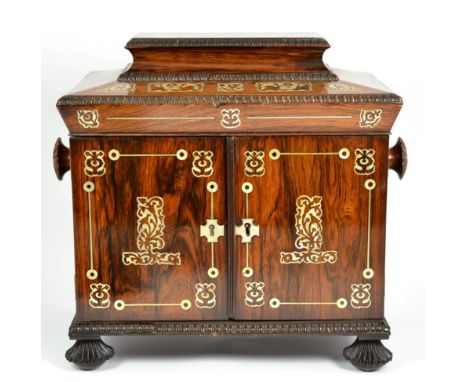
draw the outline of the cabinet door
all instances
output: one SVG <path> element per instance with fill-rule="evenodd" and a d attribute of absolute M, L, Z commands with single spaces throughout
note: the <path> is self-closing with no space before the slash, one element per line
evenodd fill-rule
<path fill-rule="evenodd" d="M 236 158 L 235 212 L 236 222 L 234 246 L 234 262 L 235 292 L 234 311 L 236 319 L 350 319 L 383 317 L 384 275 L 384 240 L 388 137 L 295 136 L 297 137 L 236 138 L 235 152 Z"/>
<path fill-rule="evenodd" d="M 209 320 L 226 318 L 226 302 L 227 268 L 224 226 L 226 222 L 225 201 L 224 140 L 213 138 L 152 138 L 148 137 L 71 139 L 75 239 L 77 320 Z"/>

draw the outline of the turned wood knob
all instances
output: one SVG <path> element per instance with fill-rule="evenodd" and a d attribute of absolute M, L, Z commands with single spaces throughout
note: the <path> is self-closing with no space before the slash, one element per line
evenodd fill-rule
<path fill-rule="evenodd" d="M 53 155 L 53 164 L 56 175 L 59 180 L 62 180 L 63 176 L 66 172 L 70 170 L 70 151 L 62 142 L 61 138 L 58 138 L 54 146 Z"/>
<path fill-rule="evenodd" d="M 407 152 L 405 144 L 403 140 L 399 137 L 396 144 L 390 148 L 389 153 L 389 168 L 395 171 L 398 175 L 400 179 L 402 179 L 406 171 L 408 159 L 407 158 Z"/>

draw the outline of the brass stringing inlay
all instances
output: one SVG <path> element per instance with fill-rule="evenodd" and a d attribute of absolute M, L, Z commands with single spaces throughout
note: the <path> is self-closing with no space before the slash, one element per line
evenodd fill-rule
<path fill-rule="evenodd" d="M 90 291 L 89 304 L 92 308 L 97 309 L 104 309 L 110 307 L 110 297 L 109 293 L 110 289 L 110 285 L 101 283 L 95 283 L 90 285 Z"/>
<path fill-rule="evenodd" d="M 373 128 L 378 125 L 381 120 L 382 113 L 382 109 L 375 109 L 373 110 L 361 110 L 360 115 L 360 121 L 359 126 L 362 128 Z"/>
<path fill-rule="evenodd" d="M 270 307 L 274 309 L 278 309 L 280 306 L 305 305 L 334 305 L 339 308 L 342 309 L 346 308 L 348 304 L 347 300 L 344 298 L 340 298 L 335 301 L 329 302 L 288 302 L 282 301 L 277 298 L 272 298 L 269 303 Z"/>
<path fill-rule="evenodd" d="M 84 167 L 84 171 L 87 176 L 93 177 L 97 177 L 102 176 L 106 173 L 105 160 L 104 161 L 105 155 L 104 151 L 100 150 L 86 150 L 84 153 L 85 160 Z"/>
<path fill-rule="evenodd" d="M 351 306 L 356 309 L 367 308 L 371 307 L 371 294 L 370 292 L 371 288 L 371 284 L 351 284 Z"/>
<path fill-rule="evenodd" d="M 373 149 L 359 149 L 359 148 L 355 150 L 355 159 L 354 172 L 358 175 L 372 175 L 375 171 L 375 158 L 374 160 L 375 150 Z"/>
<path fill-rule="evenodd" d="M 180 307 L 180 309 L 185 310 L 190 310 L 192 306 L 192 304 L 190 300 L 182 300 L 181 302 L 177 303 L 126 303 L 125 301 L 121 300 L 116 300 L 114 303 L 114 308 L 119 311 L 123 311 L 125 309 L 129 307 Z"/>
<path fill-rule="evenodd" d="M 99 126 L 99 113 L 97 109 L 91 110 L 85 110 L 81 109 L 83 110 L 77 110 L 77 119 L 80 125 L 85 128 L 98 128 Z"/>
<path fill-rule="evenodd" d="M 264 297 L 264 292 L 265 282 L 245 282 L 245 304 L 250 307 L 258 307 L 263 306 L 265 302 Z"/>
<path fill-rule="evenodd" d="M 304 251 L 284 252 L 280 252 L 280 262 L 283 264 L 298 264 L 302 263 L 311 264 L 335 263 L 337 259 L 337 251 L 321 251 L 323 242 L 322 231 L 322 196 L 316 196 L 300 195 L 296 201 L 296 220 L 295 224 L 297 236 L 295 243 L 296 248 Z"/>
<path fill-rule="evenodd" d="M 92 215 L 92 211 L 91 194 L 95 189 L 95 184 L 91 181 L 86 181 L 83 185 L 83 190 L 87 193 L 88 215 L 88 225 L 89 247 L 89 262 L 90 266 L 86 273 L 86 277 L 90 280 L 94 280 L 98 278 L 98 273 L 96 269 L 94 269 L 94 265 L 93 242 L 93 236 Z"/>
<path fill-rule="evenodd" d="M 222 109 L 220 112 L 221 116 L 220 123 L 223 128 L 231 129 L 240 127 L 241 123 L 240 114 L 240 110 L 238 109 Z"/>
<path fill-rule="evenodd" d="M 214 153 L 211 151 L 203 151 L 194 151 L 192 154 L 193 158 L 192 167 L 192 174 L 196 177 L 210 177 L 213 173 L 213 159 Z"/>
<path fill-rule="evenodd" d="M 276 148 L 269 151 L 269 155 L 270 159 L 274 160 L 278 160 L 281 156 L 337 156 L 344 160 L 348 159 L 350 155 L 350 152 L 348 148 L 343 148 L 336 152 L 283 152 Z"/>
<path fill-rule="evenodd" d="M 200 237 L 205 237 L 210 244 L 211 248 L 211 266 L 208 270 L 208 276 L 211 278 L 215 278 L 219 276 L 219 271 L 215 265 L 215 254 L 214 247 L 215 243 L 217 243 L 220 236 L 224 236 L 224 225 L 220 225 L 217 219 L 214 218 L 214 194 L 218 189 L 217 183 L 212 181 L 208 183 L 207 188 L 210 194 L 210 219 L 206 219 L 205 225 L 200 225 Z"/>
<path fill-rule="evenodd" d="M 264 160 L 265 156 L 265 151 L 246 151 L 244 154 L 245 157 L 244 170 L 245 175 L 249 177 L 259 177 L 265 175 L 265 164 Z"/>
<path fill-rule="evenodd" d="M 122 255 L 122 260 L 125 265 L 181 265 L 181 260 L 180 253 L 176 253 L 158 252 L 164 248 L 165 244 L 163 237 L 165 227 L 163 210 L 164 202 L 162 198 L 158 196 L 151 197 L 136 197 L 138 207 L 137 212 L 137 242 L 138 252 L 124 252 Z"/>
<path fill-rule="evenodd" d="M 108 154 L 109 158 L 113 161 L 117 161 L 122 157 L 175 157 L 179 160 L 186 160 L 188 156 L 188 152 L 184 149 L 180 149 L 175 153 L 122 153 L 116 149 L 111 149 Z"/>
<path fill-rule="evenodd" d="M 364 182 L 364 186 L 368 191 L 368 210 L 367 233 L 367 244 L 366 269 L 364 269 L 363 274 L 364 278 L 368 279 L 372 279 L 374 275 L 374 271 L 371 267 L 370 261 L 371 249 L 371 244 L 372 210 L 372 193 L 376 186 L 376 181 L 373 179 L 368 179 Z"/>
<path fill-rule="evenodd" d="M 215 293 L 216 287 L 214 283 L 197 283 L 195 286 L 196 291 L 195 298 L 195 304 L 198 308 L 203 309 L 203 308 L 208 309 L 213 309 L 216 304 L 216 295 Z"/>
<path fill-rule="evenodd" d="M 312 83 L 308 82 L 257 82 L 255 85 L 258 92 L 269 92 L 282 91 L 286 92 L 291 91 L 312 91 Z"/>
<path fill-rule="evenodd" d="M 183 82 L 177 83 L 173 82 L 173 83 L 154 82 L 147 85 L 147 91 L 150 92 L 199 92 L 203 91 L 204 87 L 204 83 L 195 83 Z"/>
<path fill-rule="evenodd" d="M 217 91 L 220 92 L 236 92 L 243 91 L 244 89 L 244 85 L 241 83 L 218 83 L 217 86 Z"/>

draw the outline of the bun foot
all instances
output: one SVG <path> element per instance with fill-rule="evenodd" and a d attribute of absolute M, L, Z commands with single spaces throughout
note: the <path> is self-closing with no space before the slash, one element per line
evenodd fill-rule
<path fill-rule="evenodd" d="M 382 344 L 380 340 L 361 340 L 357 338 L 354 343 L 343 350 L 343 354 L 346 360 L 350 361 L 355 367 L 363 371 L 375 371 L 387 363 L 392 360 L 392 353 Z"/>
<path fill-rule="evenodd" d="M 77 340 L 73 346 L 65 352 L 65 357 L 68 361 L 73 363 L 81 369 L 86 370 L 92 370 L 97 368 L 103 364 L 107 360 L 113 357 L 114 353 L 113 348 L 104 343 L 101 339 L 95 339 L 91 340 Z"/>

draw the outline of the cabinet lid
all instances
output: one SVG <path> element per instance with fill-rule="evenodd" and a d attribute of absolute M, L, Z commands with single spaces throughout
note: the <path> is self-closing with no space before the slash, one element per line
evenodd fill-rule
<path fill-rule="evenodd" d="M 275 113 L 267 113 L 273 118 L 284 119 L 285 132 L 295 132 L 294 125 L 301 127 L 296 132 L 309 132 L 308 127 L 320 126 L 323 133 L 331 132 L 372 133 L 360 130 L 358 121 L 354 130 L 336 128 L 332 117 L 327 123 L 311 114 L 329 114 L 323 110 L 331 104 L 337 107 L 342 104 L 351 111 L 358 114 L 364 109 L 382 109 L 379 105 L 393 111 L 380 126 L 383 132 L 388 132 L 401 106 L 402 100 L 369 74 L 350 72 L 328 68 L 322 60 L 323 54 L 330 46 L 324 38 L 312 34 L 281 36 L 263 35 L 235 37 L 231 35 L 218 36 L 150 35 L 140 35 L 130 40 L 126 47 L 133 55 L 133 63 L 123 72 L 92 72 L 70 93 L 60 98 L 57 105 L 72 134 L 89 134 L 114 133 L 118 134 L 169 133 L 191 134 L 196 120 L 202 124 L 202 113 L 206 124 L 214 117 L 207 113 L 207 108 L 215 108 L 212 113 L 219 114 L 221 109 L 248 109 L 271 108 Z M 92 110 L 96 113 L 106 112 L 106 124 L 100 124 L 101 129 L 82 131 L 76 123 L 78 112 Z M 257 119 L 256 129 L 244 127 L 236 131 L 269 133 L 274 132 L 265 125 L 260 132 L 260 116 L 250 115 L 246 118 Z M 278 104 L 287 105 L 289 115 L 295 114 L 295 123 L 289 123 L 278 108 Z M 172 117 L 179 116 L 179 124 L 184 119 L 186 127 L 170 128 Z M 155 105 L 172 106 L 160 112 L 155 114 Z M 195 132 L 202 134 L 217 131 L 207 127 Z M 295 103 L 301 111 L 291 114 L 291 108 Z M 346 119 L 350 122 L 354 117 L 347 110 Z M 162 126 L 156 129 L 146 127 L 158 123 Z M 88 126 L 85 120 L 82 126 Z M 147 126 L 142 129 L 139 124 Z"/>

